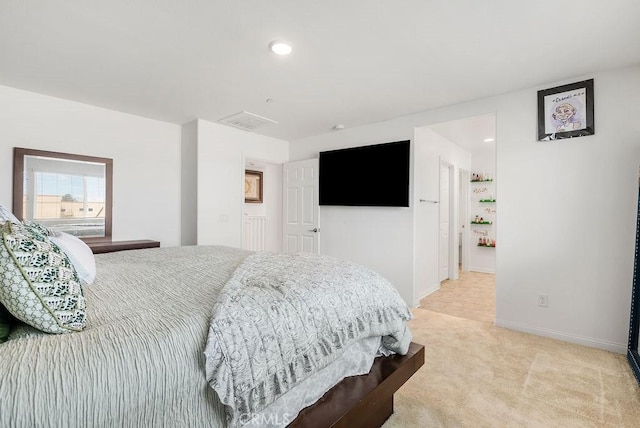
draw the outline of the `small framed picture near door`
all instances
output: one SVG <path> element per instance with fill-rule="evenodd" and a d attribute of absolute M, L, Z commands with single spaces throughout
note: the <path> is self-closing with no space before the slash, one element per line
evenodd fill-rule
<path fill-rule="evenodd" d="M 538 91 L 538 141 L 544 141 L 592 135 L 594 134 L 594 110 L 593 79 L 583 81 L 544 90 Z"/>
<path fill-rule="evenodd" d="M 263 172 L 261 171 L 245 170 L 245 203 L 263 203 Z"/>

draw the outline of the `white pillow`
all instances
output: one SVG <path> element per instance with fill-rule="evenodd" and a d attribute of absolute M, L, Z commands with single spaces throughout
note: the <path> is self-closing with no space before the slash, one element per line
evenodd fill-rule
<path fill-rule="evenodd" d="M 96 268 L 94 255 L 90 248 L 83 241 L 76 237 L 67 233 L 61 232 L 59 236 L 50 236 L 49 239 L 60 247 L 65 253 L 75 268 L 82 285 L 88 285 L 94 282 L 96 274 Z"/>
<path fill-rule="evenodd" d="M 10 210 L 6 209 L 5 207 L 0 204 L 0 224 L 4 223 L 8 221 L 12 223 L 19 224 L 21 224 L 20 220 L 17 219 Z"/>

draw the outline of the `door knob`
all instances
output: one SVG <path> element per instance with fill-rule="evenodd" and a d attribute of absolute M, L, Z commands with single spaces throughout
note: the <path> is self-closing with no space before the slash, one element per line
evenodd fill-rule
<path fill-rule="evenodd" d="M 319 228 L 313 228 L 315 229 L 311 229 L 308 231 L 312 232 L 317 233 L 319 232 Z"/>

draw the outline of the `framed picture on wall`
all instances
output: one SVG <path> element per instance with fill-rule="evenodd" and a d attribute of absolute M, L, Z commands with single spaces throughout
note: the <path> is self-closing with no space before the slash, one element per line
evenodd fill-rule
<path fill-rule="evenodd" d="M 245 170 L 245 203 L 263 203 L 263 172 L 259 171 Z"/>
<path fill-rule="evenodd" d="M 544 90 L 538 91 L 538 141 L 544 141 L 594 135 L 594 112 L 593 79 L 583 81 Z"/>

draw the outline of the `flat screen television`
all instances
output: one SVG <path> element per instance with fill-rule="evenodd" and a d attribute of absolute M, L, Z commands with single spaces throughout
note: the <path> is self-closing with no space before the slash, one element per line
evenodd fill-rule
<path fill-rule="evenodd" d="M 410 140 L 321 152 L 319 158 L 319 205 L 357 206 L 409 207 L 410 149 Z"/>

